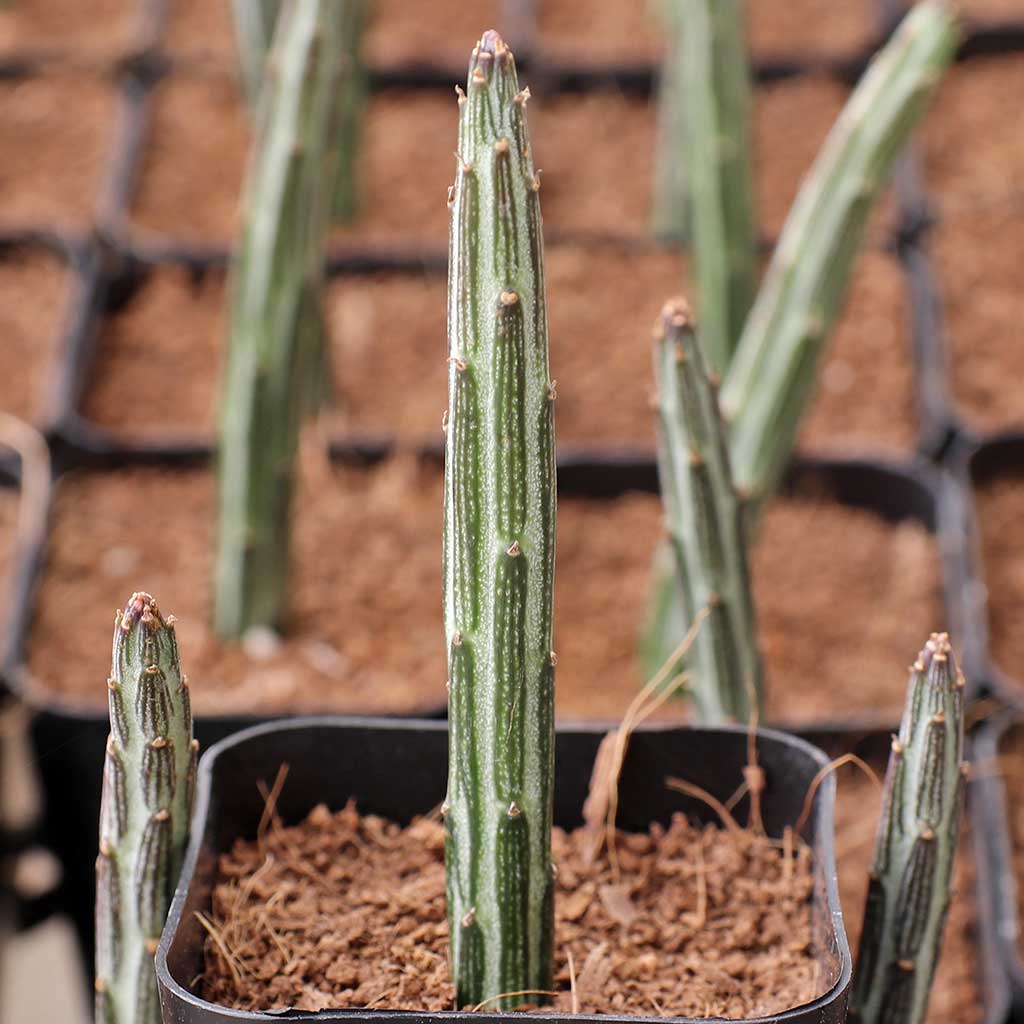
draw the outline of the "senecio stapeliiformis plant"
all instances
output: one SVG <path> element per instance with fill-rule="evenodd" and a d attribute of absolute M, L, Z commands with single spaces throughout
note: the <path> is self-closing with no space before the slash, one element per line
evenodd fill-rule
<path fill-rule="evenodd" d="M 336 134 L 347 3 L 337 0 L 289 0 L 282 6 L 260 105 L 259 124 L 245 185 L 242 237 L 230 274 L 228 360 L 220 415 L 218 548 L 215 571 L 215 628 L 222 637 L 235 639 L 252 626 L 278 626 L 284 609 L 289 558 L 290 510 L 296 452 L 302 421 L 320 404 L 326 355 L 320 308 L 324 255 L 337 161 Z"/>
<path fill-rule="evenodd" d="M 957 667 L 947 634 L 933 634 L 911 667 L 908 697 L 898 736 L 893 739 L 851 999 L 850 1024 L 919 1024 L 925 1017 L 949 902 L 966 772 L 964 757 L 964 679 Z"/>
<path fill-rule="evenodd" d="M 193 738 L 188 682 L 181 672 L 173 616 L 164 617 L 150 594 L 134 593 L 123 611 L 115 615 L 111 673 L 108 682 L 110 728 L 104 765 L 97 878 L 96 921 L 96 1021 L 100 1024 L 160 1024 L 160 1011 L 153 960 L 187 842 L 199 746 Z"/>
<path fill-rule="evenodd" d="M 340 85 L 339 121 L 337 127 L 337 168 L 333 213 L 338 222 L 347 222 L 355 215 L 357 194 L 357 160 L 362 120 L 367 94 L 365 69 L 360 58 L 361 39 L 366 18 L 366 0 L 334 0 L 344 18 L 343 39 L 345 44 Z M 257 117 L 265 74 L 265 66 L 282 6 L 282 0 L 232 0 L 236 42 L 243 83 L 251 112 Z"/>
<path fill-rule="evenodd" d="M 749 116 L 736 79 L 749 76 L 740 48 L 742 4 L 737 0 L 686 0 L 685 18 L 677 17 L 685 53 L 700 50 L 688 64 L 685 111 L 688 203 L 697 274 L 697 307 L 701 323 L 716 326 L 705 346 L 705 359 L 722 378 L 720 401 L 726 425 L 734 486 L 741 497 L 745 534 L 751 537 L 759 509 L 775 490 L 793 450 L 798 426 L 812 395 L 818 364 L 837 317 L 873 205 L 909 135 L 923 113 L 955 51 L 959 37 L 959 20 L 949 0 L 924 0 L 909 13 L 864 73 L 804 180 L 748 314 L 739 314 L 752 295 L 747 286 L 756 256 L 748 178 L 735 165 L 737 151 L 749 137 L 749 128 L 724 128 L 723 120 Z M 673 562 L 661 557 L 649 628 L 640 653 L 648 676 L 665 662 L 691 624 L 686 614 L 679 614 L 689 563 L 676 567 L 682 582 L 668 573 Z"/>
<path fill-rule="evenodd" d="M 450 193 L 448 340 L 449 392 L 446 438 L 444 562 L 446 639 L 448 648 L 450 771 L 445 805 L 447 892 L 452 971 L 460 1007 L 506 994 L 549 991 L 552 978 L 553 886 L 551 847 L 555 657 L 551 648 L 556 497 L 553 414 L 554 385 L 549 372 L 539 181 L 534 169 L 524 114 L 529 92 L 519 89 L 513 55 L 495 31 L 486 31 L 472 53 L 465 93 L 460 91 L 456 182 Z M 522 998 L 496 1000 L 502 1008 L 517 1005 Z"/>
<path fill-rule="evenodd" d="M 763 681 L 739 499 L 732 479 L 725 427 L 719 410 L 717 389 L 708 371 L 691 312 L 683 299 L 674 299 L 665 305 L 655 331 L 655 375 L 658 393 L 659 431 L 659 477 L 669 535 L 677 562 L 685 618 L 692 622 L 701 608 L 708 607 L 708 617 L 695 639 L 690 658 L 695 669 L 691 693 L 702 719 L 747 721 L 758 703 Z"/>

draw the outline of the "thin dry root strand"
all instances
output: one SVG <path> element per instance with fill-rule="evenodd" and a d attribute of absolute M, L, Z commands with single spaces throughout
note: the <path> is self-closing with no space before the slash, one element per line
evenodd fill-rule
<path fill-rule="evenodd" d="M 794 828 L 798 836 L 806 825 L 810 815 L 817 789 L 827 776 L 846 764 L 853 764 L 858 767 L 881 789 L 882 783 L 877 774 L 865 761 L 855 754 L 847 753 L 829 763 L 817 772 L 808 788 L 801 814 Z"/>
<path fill-rule="evenodd" d="M 471 1012 L 477 1012 L 481 1010 L 489 1004 L 505 998 L 509 998 L 530 995 L 536 995 L 552 997 L 557 997 L 560 993 L 548 990 L 530 989 L 525 989 L 511 992 L 500 993 L 482 1001 L 473 1007 Z"/>
<path fill-rule="evenodd" d="M 743 829 L 722 802 L 701 787 L 682 779 L 668 775 L 664 781 L 667 789 L 699 799 L 716 812 L 726 829 L 735 834 L 743 833 Z"/>

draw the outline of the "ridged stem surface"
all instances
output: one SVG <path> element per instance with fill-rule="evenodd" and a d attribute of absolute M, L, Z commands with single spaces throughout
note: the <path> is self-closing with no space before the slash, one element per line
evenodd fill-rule
<path fill-rule="evenodd" d="M 292 0 L 283 7 L 267 69 L 256 140 L 251 154 L 245 190 L 242 237 L 231 271 L 228 354 L 220 417 L 218 547 L 215 574 L 215 626 L 220 635 L 234 639 L 252 625 L 277 627 L 283 615 L 289 558 L 289 522 L 295 458 L 301 422 L 316 402 L 325 349 L 319 307 L 325 241 L 329 226 L 336 162 L 335 133 L 343 52 L 344 3 L 333 0 Z"/>
<path fill-rule="evenodd" d="M 264 76 L 264 66 L 271 43 L 282 0 L 232 0 L 232 12 L 238 58 L 248 103 L 253 110 L 257 108 Z"/>
<path fill-rule="evenodd" d="M 708 364 L 715 373 L 725 374 L 755 298 L 758 279 L 758 241 L 754 193 L 751 136 L 751 86 L 744 32 L 744 5 L 742 0 L 688 0 L 677 16 L 682 49 L 680 81 L 685 153 L 677 156 L 685 160 L 688 212 L 696 279 L 697 312 L 701 323 L 701 339 Z"/>
<path fill-rule="evenodd" d="M 690 689 L 698 716 L 703 723 L 750 722 L 761 704 L 762 674 L 740 505 L 732 480 L 724 425 L 718 408 L 717 389 L 709 375 L 695 326 L 685 301 L 677 299 L 667 303 L 656 326 L 654 357 L 659 409 L 659 480 L 668 529 L 675 555 L 677 577 L 683 599 L 682 616 L 674 631 L 684 636 L 701 609 L 708 608 L 708 617 L 698 632 L 687 662 L 692 667 Z"/>
<path fill-rule="evenodd" d="M 551 649 L 555 522 L 554 385 L 549 376 L 542 231 L 538 190 L 524 113 L 529 93 L 519 91 L 513 56 L 495 32 L 487 32 L 473 51 L 465 94 L 461 94 L 456 182 L 450 196 L 449 300 L 448 315 L 449 399 L 447 419 L 444 556 L 446 638 L 448 643 L 450 767 L 445 814 L 447 834 L 446 860 L 452 971 L 460 1007 L 506 993 L 550 989 L 552 972 L 553 890 L 550 843 L 552 809 L 554 656 Z M 542 995 L 498 999 L 490 1009 L 543 1001 Z"/>
<path fill-rule="evenodd" d="M 894 738 L 886 777 L 884 798 L 851 997 L 850 1024 L 919 1024 L 925 1017 L 951 894 L 951 879 L 958 841 L 966 768 L 964 757 L 964 679 L 957 668 L 947 635 L 933 634 L 911 668 L 908 697 L 898 737 Z"/>
<path fill-rule="evenodd" d="M 96 906 L 96 1021 L 100 1024 L 158 1024 L 161 1019 L 153 959 L 173 892 L 188 836 L 198 752 L 193 736 L 188 683 L 181 673 L 173 617 L 163 618 L 152 596 L 137 592 L 115 619 L 108 693 L 110 725 L 103 776 Z"/>
<path fill-rule="evenodd" d="M 945 0 L 927 0 L 910 11 L 885 47 L 876 56 L 846 104 L 803 183 L 786 222 L 722 388 L 722 406 L 730 426 L 732 463 L 737 485 L 757 503 L 771 495 L 789 459 L 801 418 L 811 395 L 821 354 L 840 308 L 855 257 L 864 235 L 869 213 L 909 135 L 921 117 L 955 51 L 960 33 L 953 5 Z"/>
<path fill-rule="evenodd" d="M 665 47 L 658 80 L 658 95 L 652 227 L 655 237 L 667 241 L 683 241 L 687 239 L 689 224 L 686 156 L 686 140 L 683 83 L 684 58 L 682 33 L 683 21 L 677 0 L 662 0 L 660 11 L 665 40 Z"/>

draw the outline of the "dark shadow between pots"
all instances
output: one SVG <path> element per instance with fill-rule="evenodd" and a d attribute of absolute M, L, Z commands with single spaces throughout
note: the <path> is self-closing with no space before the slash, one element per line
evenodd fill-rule
<path fill-rule="evenodd" d="M 156 959 L 164 1021 L 185 1024 L 276 1019 L 421 1022 L 436 1018 L 494 1022 L 508 1019 L 508 1015 L 374 1011 L 346 1011 L 250 1013 L 220 1008 L 199 998 L 188 988 L 201 969 L 204 933 L 195 914 L 209 909 L 217 858 L 238 837 L 254 838 L 265 805 L 255 783 L 274 778 L 282 762 L 289 764 L 289 775 L 276 807 L 285 823 L 296 823 L 320 802 L 337 809 L 354 797 L 360 809 L 406 824 L 414 815 L 429 813 L 443 799 L 447 769 L 447 726 L 440 722 L 308 718 L 259 726 L 232 737 L 207 752 L 201 764 L 192 840 Z M 638 831 L 681 810 L 704 822 L 714 815 L 705 804 L 666 790 L 664 775 L 678 774 L 724 800 L 732 793 L 747 761 L 748 733 L 743 729 L 690 729 L 646 728 L 632 736 L 620 783 L 620 828 Z M 815 951 L 822 968 L 824 994 L 810 1004 L 757 1020 L 825 1024 L 844 1020 L 852 964 L 839 905 L 832 842 L 835 781 L 829 777 L 816 794 L 807 837 L 814 849 L 815 877 L 812 912 Z M 798 739 L 766 730 L 758 735 L 758 755 L 767 777 L 763 806 L 767 831 L 776 837 L 799 817 L 810 782 L 827 760 L 819 750 Z M 565 827 L 578 827 L 596 752 L 604 731 L 593 726 L 559 730 L 556 745 L 555 824 Z M 570 1019 L 597 1022 L 646 1018 L 582 1015 Z M 531 1014 L 530 1019 L 565 1020 L 565 1014 Z M 745 806 L 735 811 L 743 821 Z"/>

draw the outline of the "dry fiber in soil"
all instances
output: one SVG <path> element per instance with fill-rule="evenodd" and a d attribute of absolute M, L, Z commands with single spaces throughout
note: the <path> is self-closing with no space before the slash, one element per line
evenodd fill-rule
<path fill-rule="evenodd" d="M 667 829 L 654 825 L 649 833 L 618 836 L 621 876 L 616 880 L 604 855 L 589 863 L 592 833 L 555 831 L 552 851 L 557 870 L 555 946 L 557 1009 L 571 1009 L 568 956 L 573 954 L 579 1010 L 586 1012 L 742 1017 L 759 1016 L 803 1003 L 820 993 L 824 980 L 811 952 L 810 897 L 812 886 L 810 850 L 802 846 L 789 858 L 777 844 L 749 832 L 690 826 L 680 814 Z M 220 881 L 213 896 L 212 925 L 219 938 L 207 941 L 203 998 L 245 1009 L 355 1007 L 452 1010 L 454 994 L 449 978 L 444 890 L 444 833 L 439 822 L 420 819 L 404 830 L 373 816 L 361 817 L 352 806 L 337 814 L 319 806 L 301 826 L 271 830 L 257 842 L 238 842 L 220 861 Z"/>

